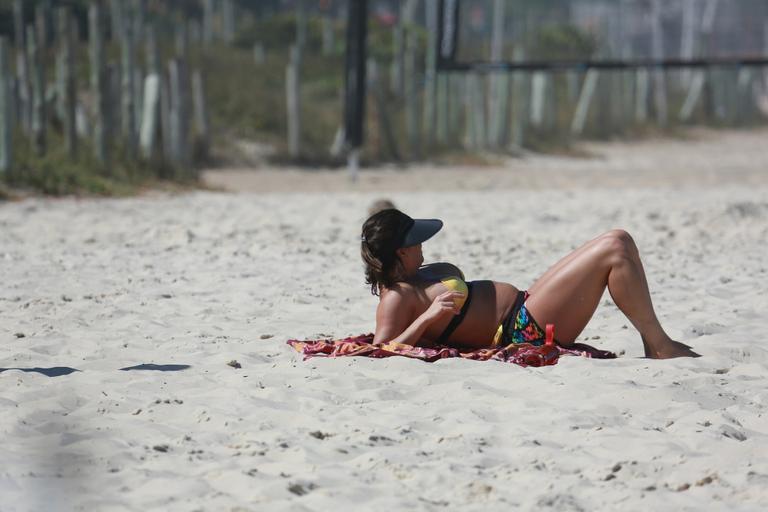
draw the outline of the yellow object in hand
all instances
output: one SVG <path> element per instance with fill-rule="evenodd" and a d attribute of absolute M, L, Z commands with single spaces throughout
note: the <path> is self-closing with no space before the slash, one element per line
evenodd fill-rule
<path fill-rule="evenodd" d="M 459 308 L 463 307 L 467 297 L 468 292 L 468 288 L 465 282 L 459 278 L 455 277 L 450 277 L 440 280 L 450 291 L 460 292 L 464 295 L 461 297 L 454 298 L 455 305 Z"/>

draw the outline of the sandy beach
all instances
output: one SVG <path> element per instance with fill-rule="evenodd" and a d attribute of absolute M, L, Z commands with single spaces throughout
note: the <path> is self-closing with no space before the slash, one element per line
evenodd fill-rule
<path fill-rule="evenodd" d="M 530 510 L 710 510 L 755 511 L 768 509 L 768 169 L 768 130 L 706 133 L 692 140 L 587 145 L 590 158 L 532 156 L 485 167 L 365 171 L 354 186 L 340 172 L 279 170 L 210 172 L 205 177 L 211 187 L 243 189 L 174 194 L 154 193 L 127 199 L 28 199 L 0 204 L 0 433 L 0 512 L 51 510 L 125 511 Z M 605 230 L 622 227 L 633 235 L 641 252 L 658 315 L 670 335 L 693 346 L 703 358 L 647 361 L 638 335 L 607 295 L 580 340 L 621 354 L 616 361 L 566 357 L 553 367 L 524 368 L 509 364 L 449 359 L 430 364 L 408 359 L 316 358 L 304 362 L 285 340 L 371 332 L 377 300 L 365 286 L 359 252 L 359 231 L 370 203 L 385 196 L 414 217 L 442 217 L 447 228 L 423 247 L 427 261 L 451 261 L 471 279 L 496 279 L 526 288 L 558 258 Z"/>

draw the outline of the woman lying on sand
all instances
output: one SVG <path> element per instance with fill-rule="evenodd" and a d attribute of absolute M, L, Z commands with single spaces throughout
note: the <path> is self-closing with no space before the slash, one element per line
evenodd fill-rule
<path fill-rule="evenodd" d="M 616 304 L 640 333 L 647 358 L 699 357 L 690 347 L 671 339 L 662 328 L 653 309 L 645 275 L 636 245 L 630 235 L 622 230 L 612 230 L 588 242 L 562 259 L 544 273 L 527 292 L 508 283 L 485 280 L 466 282 L 460 269 L 448 262 L 423 265 L 422 244 L 442 228 L 442 220 L 414 219 L 394 208 L 375 213 L 362 225 L 361 252 L 365 265 L 366 280 L 374 295 L 379 295 L 374 342 L 392 341 L 409 345 L 437 343 L 475 349 L 504 346 L 523 342 L 541 345 L 544 341 L 543 325 L 554 324 L 557 342 L 564 347 L 572 345 L 594 313 L 606 286 Z"/>

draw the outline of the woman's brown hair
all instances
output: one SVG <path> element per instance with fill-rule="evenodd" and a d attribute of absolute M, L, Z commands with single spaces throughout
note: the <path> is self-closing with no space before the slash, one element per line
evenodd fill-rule
<path fill-rule="evenodd" d="M 366 283 L 370 285 L 372 294 L 379 295 L 380 289 L 390 287 L 398 281 L 402 271 L 402 267 L 396 251 L 401 247 L 405 233 L 413 221 L 408 216 L 396 209 L 385 209 L 369 217 L 363 225 L 361 240 L 361 255 L 365 265 Z"/>

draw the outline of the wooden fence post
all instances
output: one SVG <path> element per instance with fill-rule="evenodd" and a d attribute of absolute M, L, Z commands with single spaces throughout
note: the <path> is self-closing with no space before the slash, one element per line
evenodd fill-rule
<path fill-rule="evenodd" d="M 491 92 L 490 107 L 490 145 L 495 148 L 505 147 L 508 134 L 507 126 L 508 120 L 509 76 L 506 71 L 501 73 L 494 73 L 490 75 L 490 86 Z M 505 28 L 505 0 L 494 0 L 493 5 L 491 44 L 491 61 L 497 62 L 502 60 Z"/>
<path fill-rule="evenodd" d="M 530 121 L 533 126 L 540 129 L 545 125 L 546 117 L 546 99 L 548 86 L 547 81 L 547 74 L 543 71 L 533 71 L 531 79 L 531 116 Z"/>
<path fill-rule="evenodd" d="M 51 32 L 50 27 L 50 15 L 51 5 L 50 0 L 45 0 L 41 3 L 38 3 L 35 9 L 35 20 L 34 22 L 37 35 L 36 41 L 41 55 L 45 55 L 45 50 L 48 46 Z"/>
<path fill-rule="evenodd" d="M 409 157 L 413 159 L 418 158 L 421 153 L 420 142 L 420 129 L 418 103 L 419 83 L 416 64 L 417 40 L 417 33 L 414 26 L 415 20 L 416 0 L 407 0 L 403 9 L 403 19 L 405 27 L 404 84 L 406 128 L 406 137 L 408 141 Z"/>
<path fill-rule="evenodd" d="M 144 100 L 139 139 L 142 157 L 148 161 L 154 160 L 157 152 L 157 140 L 159 115 L 160 97 L 160 76 L 154 72 L 150 72 L 146 78 L 144 84 Z"/>
<path fill-rule="evenodd" d="M 512 127 L 511 148 L 515 150 L 520 150 L 524 146 L 530 117 L 530 74 L 526 71 L 518 70 L 513 72 L 512 81 Z M 513 58 L 514 62 L 522 62 L 525 58 L 524 48 L 518 47 L 514 49 Z"/>
<path fill-rule="evenodd" d="M 301 153 L 301 104 L 300 81 L 300 54 L 299 45 L 297 44 L 291 47 L 290 54 L 290 59 L 286 71 L 286 101 L 288 120 L 288 148 L 290 157 L 294 159 L 298 158 Z"/>
<path fill-rule="evenodd" d="M 226 43 L 231 44 L 234 42 L 236 34 L 236 17 L 235 6 L 233 0 L 223 0 L 222 9 L 222 26 L 223 38 Z"/>
<path fill-rule="evenodd" d="M 433 148 L 436 138 L 436 94 L 437 84 L 436 79 L 437 73 L 436 69 L 437 63 L 437 46 L 438 8 L 437 2 L 425 2 L 426 16 L 427 36 L 425 56 L 424 99 L 424 130 L 427 148 Z"/>
<path fill-rule="evenodd" d="M 439 144 L 443 145 L 448 142 L 450 127 L 449 128 L 451 104 L 449 94 L 450 75 L 444 72 L 438 73 L 436 79 L 437 83 L 436 90 L 437 94 L 436 101 L 436 124 L 436 139 Z"/>
<path fill-rule="evenodd" d="M 32 141 L 35 152 L 38 156 L 44 155 L 46 150 L 46 121 L 45 98 L 45 68 L 43 60 L 42 53 L 36 32 L 35 27 L 31 25 L 27 27 L 27 45 L 32 82 L 33 95 L 32 108 L 32 122 L 31 129 Z"/>
<path fill-rule="evenodd" d="M 141 127 L 139 133 L 139 141 L 142 157 L 148 161 L 157 161 L 158 152 L 158 140 L 161 130 L 161 108 L 162 82 L 162 68 L 157 40 L 157 34 L 155 26 L 150 24 L 145 29 L 146 39 L 145 54 L 146 58 L 147 76 L 144 81 L 143 105 L 141 118 Z"/>
<path fill-rule="evenodd" d="M 30 72 L 26 47 L 23 0 L 14 0 L 13 9 L 16 55 L 16 69 L 18 80 L 17 85 L 19 104 L 17 111 L 17 117 L 23 131 L 26 135 L 30 135 L 31 127 L 32 97 L 30 78 Z"/>
<path fill-rule="evenodd" d="M 194 110 L 195 128 L 196 126 L 195 149 L 194 154 L 205 159 L 208 155 L 210 143 L 210 130 L 208 112 L 206 103 L 205 86 L 202 74 L 200 70 L 196 70 L 193 74 L 192 80 L 193 90 Z"/>
<path fill-rule="evenodd" d="M 668 106 L 667 93 L 666 74 L 663 69 L 656 69 L 653 74 L 654 82 L 654 105 L 658 124 L 662 126 L 666 126 L 668 116 L 667 112 Z M 661 0 L 652 0 L 651 5 L 651 16 L 652 52 L 654 59 L 660 60 L 664 58 L 664 48 L 661 13 Z"/>
<path fill-rule="evenodd" d="M 169 64 L 170 90 L 171 103 L 170 114 L 171 135 L 170 140 L 173 163 L 186 177 L 190 170 L 188 135 L 188 126 L 186 122 L 188 115 L 186 111 L 187 106 L 185 98 L 182 66 L 178 59 L 173 59 Z"/>
<path fill-rule="evenodd" d="M 296 40 L 295 44 L 297 48 L 297 54 L 299 66 L 301 66 L 303 62 L 303 56 L 306 44 L 308 17 L 306 0 L 296 0 Z"/>
<path fill-rule="evenodd" d="M 647 121 L 648 102 L 649 92 L 649 84 L 650 80 L 649 75 L 649 71 L 644 68 L 636 70 L 636 91 L 635 114 L 635 118 L 637 122 L 643 123 Z"/>
<path fill-rule="evenodd" d="M 172 143 L 173 131 L 171 119 L 171 97 L 170 82 L 166 73 L 160 72 L 159 76 L 160 78 L 159 84 L 160 90 L 160 123 L 161 141 L 162 157 L 163 161 L 173 163 L 173 150 Z"/>
<path fill-rule="evenodd" d="M 334 22 L 330 13 L 325 13 L 322 17 L 322 54 L 327 57 L 333 54 L 335 46 L 335 39 Z"/>
<path fill-rule="evenodd" d="M 204 46 L 206 47 L 210 46 L 214 39 L 214 27 L 215 5 L 215 0 L 203 0 L 203 9 L 202 32 L 202 41 Z"/>
<path fill-rule="evenodd" d="M 579 135 L 583 133 L 593 96 L 597 86 L 600 72 L 596 69 L 589 69 L 585 76 L 581 92 L 574 115 L 571 126 L 571 132 L 575 135 Z"/>
<path fill-rule="evenodd" d="M 122 12 L 126 15 L 121 24 L 123 32 L 120 36 L 121 54 L 121 79 L 122 130 L 125 146 L 126 157 L 130 160 L 135 160 L 137 156 L 137 135 L 134 100 L 135 100 L 134 84 L 135 72 L 135 61 L 132 14 L 129 9 Z"/>
<path fill-rule="evenodd" d="M 392 42 L 393 58 L 391 63 L 390 76 L 390 90 L 398 97 L 404 96 L 404 69 L 405 47 L 405 33 L 404 6 L 400 1 L 398 4 L 399 8 L 398 18 L 397 22 L 393 28 L 393 38 Z"/>
<path fill-rule="evenodd" d="M 401 158 L 390 120 L 388 108 L 384 92 L 379 75 L 377 62 L 372 58 L 368 58 L 367 63 L 367 80 L 370 93 L 375 102 L 378 121 L 380 138 L 383 138 L 385 144 L 390 155 L 394 160 L 399 162 Z"/>
<path fill-rule="evenodd" d="M 452 141 L 457 141 L 461 139 L 462 129 L 462 121 L 465 119 L 464 114 L 464 107 L 465 97 L 464 88 L 465 82 L 462 74 L 456 73 L 451 73 L 447 76 L 449 83 L 448 89 L 449 99 L 449 109 L 447 113 L 448 119 L 448 139 Z"/>
<path fill-rule="evenodd" d="M 9 53 L 8 42 L 4 36 L 0 36 L 0 177 L 9 174 L 13 165 L 13 148 L 12 137 L 13 131 L 12 100 L 10 96 L 12 76 L 10 72 Z"/>
<path fill-rule="evenodd" d="M 256 65 L 263 65 L 266 60 L 266 54 L 263 43 L 255 43 L 253 49 L 254 61 Z"/>
<path fill-rule="evenodd" d="M 110 110 L 110 99 L 107 70 L 105 63 L 104 40 L 104 35 L 102 31 L 103 12 L 99 3 L 92 3 L 89 8 L 90 59 L 91 63 L 90 78 L 92 93 L 94 100 L 94 126 L 93 130 L 94 144 L 94 153 L 97 160 L 109 173 L 109 165 L 111 160 L 109 139 L 111 134 L 109 108 Z"/>
<path fill-rule="evenodd" d="M 77 100 L 76 81 L 76 74 L 72 25 L 72 18 L 68 8 L 58 8 L 58 28 L 60 45 L 60 77 L 58 91 L 60 101 L 64 135 L 67 152 L 70 158 L 74 159 L 78 152 L 78 145 L 76 127 L 76 104 Z"/>
<path fill-rule="evenodd" d="M 109 17 L 111 25 L 111 41 L 118 41 L 123 31 L 123 15 L 122 2 L 125 0 L 110 0 L 109 5 Z"/>
<path fill-rule="evenodd" d="M 134 41 L 143 41 L 145 37 L 146 11 L 146 4 L 147 0 L 134 0 L 133 11 L 133 31 Z M 137 89 L 142 90 L 138 86 Z"/>

